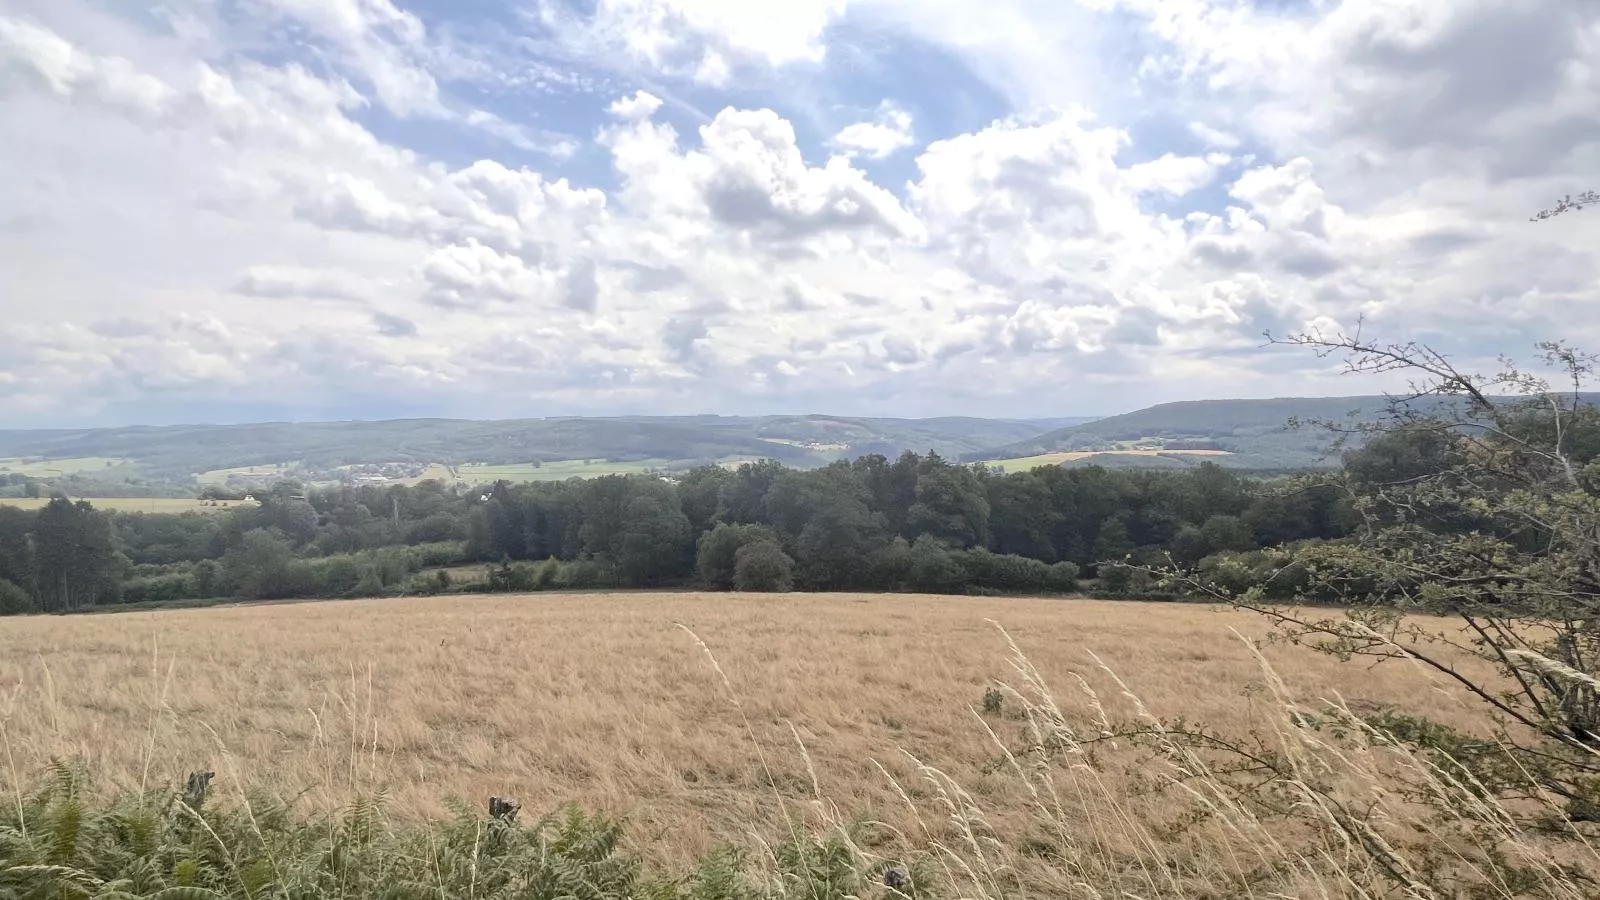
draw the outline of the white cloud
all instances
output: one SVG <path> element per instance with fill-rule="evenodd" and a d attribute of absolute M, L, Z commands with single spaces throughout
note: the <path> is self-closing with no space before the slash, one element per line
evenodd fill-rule
<path fill-rule="evenodd" d="M 0 18 L 0 66 L 11 67 L 43 80 L 50 90 L 61 96 L 86 95 L 94 100 L 150 118 L 158 117 L 171 105 L 175 93 L 158 79 L 137 71 L 128 60 L 114 56 L 100 56 L 82 51 L 51 31 L 25 20 Z"/>
<path fill-rule="evenodd" d="M 873 121 L 854 123 L 843 128 L 832 140 L 833 145 L 849 155 L 859 154 L 874 159 L 882 159 L 913 144 L 912 119 L 910 114 L 886 101 L 879 108 Z"/>
<path fill-rule="evenodd" d="M 891 239 L 914 237 L 921 227 L 892 194 L 871 181 L 843 157 L 830 158 L 822 167 L 808 166 L 797 144 L 793 125 L 771 110 L 740 110 L 729 107 L 699 130 L 699 150 L 679 150 L 675 129 L 644 118 L 608 132 L 606 138 L 624 182 L 621 196 L 635 214 L 683 220 L 686 228 L 702 230 L 715 226 L 730 230 L 742 240 L 769 243 L 813 241 L 818 251 L 828 242 L 867 240 L 870 235 Z"/>
<path fill-rule="evenodd" d="M 846 0 L 806 0 L 777 4 L 755 4 L 732 0 L 599 0 L 581 14 L 559 2 L 541 3 L 539 19 L 559 35 L 570 50 L 591 58 L 621 56 L 652 71 L 680 75 L 709 86 L 726 86 L 737 70 L 753 65 L 778 66 L 796 63 L 820 63 L 827 54 L 823 37 L 828 26 L 845 12 Z"/>
<path fill-rule="evenodd" d="M 431 302 L 444 307 L 468 309 L 478 308 L 487 300 L 509 302 L 536 299 L 547 286 L 539 273 L 531 269 L 518 257 L 506 255 L 470 239 L 467 244 L 445 247 L 431 253 L 421 265 L 420 274 L 428 286 L 426 298 Z"/>
<path fill-rule="evenodd" d="M 1235 149 L 1240 146 L 1241 142 L 1239 138 L 1232 134 L 1212 127 L 1202 122 L 1195 121 L 1188 124 L 1189 131 L 1207 146 L 1227 150 Z"/>
<path fill-rule="evenodd" d="M 1219 168 L 1231 162 L 1231 158 L 1225 154 L 1211 154 L 1205 157 L 1180 156 L 1168 152 L 1157 159 L 1131 166 L 1127 172 L 1127 178 L 1134 189 L 1143 192 L 1159 191 L 1172 196 L 1182 196 L 1210 183 L 1215 179 Z"/>
<path fill-rule="evenodd" d="M 661 108 L 663 100 L 643 90 L 639 90 L 631 97 L 619 98 L 608 107 L 608 112 L 621 119 L 630 121 L 650 118 Z"/>
<path fill-rule="evenodd" d="M 684 0 L 606 0 L 585 20 L 551 3 L 549 22 L 582 25 L 569 46 L 620 49 L 635 77 L 593 76 L 605 93 L 492 104 L 475 91 L 519 36 L 485 49 L 400 0 L 269 0 L 267 26 L 202 2 L 177 4 L 189 21 L 179 36 L 74 0 L 18 0 L 28 11 L 0 16 L 0 311 L 8 321 L 8 352 L 0 357 L 0 420 L 90 419 L 123 407 L 174 418 L 194 409 L 329 409 L 399 397 L 453 414 L 814 409 L 904 414 L 1105 412 L 1178 397 L 1361 390 L 1325 380 L 1313 361 L 1257 352 L 1260 333 L 1366 319 L 1392 334 L 1434 336 L 1470 355 L 1512 350 L 1555 333 L 1596 344 L 1590 309 L 1600 277 L 1593 251 L 1600 224 L 1588 211 L 1534 226 L 1526 215 L 1600 172 L 1600 129 L 1594 128 L 1600 15 L 1569 4 L 1352 0 L 1285 11 L 1212 0 L 956 3 L 951 0 L 810 0 L 777 8 Z M 963 64 L 1019 108 L 985 110 L 987 125 L 956 134 L 922 97 L 874 83 L 865 99 L 838 91 L 863 49 L 836 42 L 861 32 L 913 35 Z M 545 156 L 559 116 L 597 130 L 594 141 Z M 920 112 L 916 127 L 897 105 L 839 129 L 840 115 L 892 93 Z M 1481 63 L 1496 34 L 1532 43 L 1497 68 Z M 1140 30 L 1097 52 L 1095 42 L 1131 20 Z M 852 160 L 909 173 L 875 180 Z M 1132 46 L 1143 56 L 1123 72 L 1114 59 Z M 713 105 L 691 128 L 688 99 Z M 497 389 L 514 382 L 528 389 L 513 401 Z"/>
<path fill-rule="evenodd" d="M 231 288 L 237 293 L 255 297 L 285 299 L 321 298 L 364 301 L 371 297 L 372 285 L 367 280 L 332 271 L 308 269 L 290 266 L 256 265 L 246 270 Z"/>

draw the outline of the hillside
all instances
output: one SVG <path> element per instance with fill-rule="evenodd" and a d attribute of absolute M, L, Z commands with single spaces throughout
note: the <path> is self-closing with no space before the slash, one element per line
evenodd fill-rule
<path fill-rule="evenodd" d="M 0 460 L 26 461 L 4 470 L 57 482 L 75 477 L 78 492 L 90 494 L 89 481 L 189 489 L 197 475 L 233 470 L 247 477 L 259 471 L 292 471 L 295 477 L 336 480 L 351 467 L 380 467 L 391 477 L 414 477 L 433 465 L 511 466 L 585 460 L 608 462 L 631 468 L 679 468 L 728 460 L 774 458 L 796 466 L 810 466 L 869 453 L 935 452 L 953 459 L 989 447 L 1024 440 L 1081 419 L 1027 421 L 972 418 L 894 419 L 808 415 L 743 417 L 711 416 L 523 419 L 491 421 L 435 419 L 0 431 Z M 93 461 L 66 469 L 50 461 Z"/>
<path fill-rule="evenodd" d="M 1207 458 L 1222 465 L 1240 468 L 1297 468 L 1337 466 L 1339 459 L 1330 449 L 1334 436 L 1314 425 L 1289 428 L 1292 419 L 1370 422 L 1381 419 L 1391 401 L 1382 395 L 1319 398 L 1239 399 L 1173 402 L 1058 429 L 964 457 L 972 461 L 996 461 L 1068 451 L 1102 451 L 1097 456 L 1072 460 L 1068 465 L 1149 466 L 1176 467 L 1198 463 L 1171 453 L 1157 458 L 1136 459 L 1113 451 L 1202 449 L 1226 451 L 1227 455 Z M 1440 403 L 1437 397 L 1418 402 L 1430 406 Z M 1584 395 L 1585 402 L 1596 402 L 1600 395 Z"/>

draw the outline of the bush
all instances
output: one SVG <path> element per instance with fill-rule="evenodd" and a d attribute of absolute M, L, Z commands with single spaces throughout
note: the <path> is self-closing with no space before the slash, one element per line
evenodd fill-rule
<path fill-rule="evenodd" d="M 1046 585 L 1048 590 L 1057 593 L 1072 593 L 1078 590 L 1079 569 L 1076 564 L 1066 561 L 1051 564 L 1048 568 L 1047 580 Z"/>
<path fill-rule="evenodd" d="M 908 583 L 914 590 L 936 593 L 952 593 L 961 590 L 965 574 L 954 556 L 941 544 L 929 535 L 922 535 L 912 544 L 908 577 Z"/>
<path fill-rule="evenodd" d="M 546 590 L 555 584 L 561 570 L 562 564 L 560 560 L 554 557 L 550 557 L 538 564 L 535 568 L 533 579 L 533 590 Z"/>
<path fill-rule="evenodd" d="M 445 541 L 417 544 L 404 549 L 413 557 L 409 564 L 415 569 L 432 568 L 459 564 L 468 561 L 462 541 L 450 540 Z"/>
<path fill-rule="evenodd" d="M 193 580 L 182 572 L 168 572 L 170 573 L 127 579 L 122 586 L 122 602 L 127 603 L 152 602 L 169 602 L 196 596 Z"/>
<path fill-rule="evenodd" d="M 741 591 L 770 592 L 786 592 L 792 590 L 794 562 L 775 541 L 763 540 L 739 548 L 735 555 L 734 586 Z"/>
<path fill-rule="evenodd" d="M 1294 551 L 1286 548 L 1245 552 L 1229 552 L 1214 554 L 1201 560 L 1195 571 L 1197 578 L 1230 596 L 1240 595 L 1252 589 L 1259 589 L 1262 596 L 1268 599 L 1283 600 L 1297 597 L 1309 588 L 1309 573 L 1304 564 L 1296 560 Z M 1321 598 L 1304 596 L 1300 599 L 1335 599 L 1331 596 Z"/>
<path fill-rule="evenodd" d="M 1150 572 L 1137 566 L 1121 562 L 1102 562 L 1099 567 L 1099 586 L 1101 590 L 1109 593 L 1123 595 L 1147 595 L 1156 588 L 1156 579 Z"/>
<path fill-rule="evenodd" d="M 500 566 L 490 570 L 488 590 L 496 592 L 526 592 L 535 590 L 537 579 L 535 567 L 524 564 L 512 564 L 505 560 Z"/>
<path fill-rule="evenodd" d="M 897 536 L 887 544 L 873 551 L 865 561 L 862 585 L 865 589 L 888 591 L 901 590 L 908 580 L 911 566 L 911 544 L 902 537 Z"/>
<path fill-rule="evenodd" d="M 34 611 L 35 607 L 29 594 L 24 589 L 10 581 L 0 578 L 0 615 L 8 615 L 24 613 Z"/>
<path fill-rule="evenodd" d="M 996 554 L 981 548 L 953 554 L 961 566 L 969 592 L 1000 593 L 1070 592 L 1076 588 L 1077 567 L 1071 563 L 1047 564 L 1039 560 L 1021 556 Z"/>
<path fill-rule="evenodd" d="M 583 589 L 619 586 L 620 578 L 615 567 L 604 561 L 592 558 L 583 558 L 562 563 L 553 580 L 553 585 L 558 588 L 569 589 Z"/>

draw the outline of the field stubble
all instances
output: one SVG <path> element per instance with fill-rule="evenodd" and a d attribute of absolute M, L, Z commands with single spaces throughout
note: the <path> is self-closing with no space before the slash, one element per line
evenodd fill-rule
<path fill-rule="evenodd" d="M 1013 816 L 1021 833 L 1036 801 L 1022 780 L 983 771 L 999 752 L 987 729 L 1012 744 L 1024 729 L 1007 708 L 979 719 L 983 693 L 996 680 L 1016 681 L 1001 623 L 1067 707 L 1082 676 L 1110 707 L 1130 701 L 1094 658 L 1118 674 L 1150 710 L 1244 733 L 1278 708 L 1265 692 L 1260 664 L 1240 637 L 1265 634 L 1257 617 L 1200 606 L 1096 601 L 848 595 L 687 594 L 478 596 L 263 605 L 97 616 L 13 619 L 0 624 L 0 680 L 12 768 L 0 777 L 28 781 L 52 756 L 81 757 L 107 788 L 178 783 L 189 770 L 213 767 L 225 792 L 263 787 L 325 809 L 382 789 L 390 816 L 416 818 L 441 814 L 450 795 L 481 805 L 490 794 L 513 795 L 534 811 L 571 801 L 629 815 L 640 848 L 670 863 L 690 859 L 724 840 L 745 841 L 783 827 L 778 803 L 869 814 L 904 834 L 919 834 L 943 799 L 914 759 L 947 774 L 996 825 Z M 1404 665 L 1372 670 L 1285 647 L 1262 651 L 1299 694 L 1394 702 L 1452 724 L 1471 725 L 1472 713 Z M 1099 816 L 1130 816 L 1112 785 Z M 1087 726 L 1093 713 L 1067 708 L 1066 717 Z"/>

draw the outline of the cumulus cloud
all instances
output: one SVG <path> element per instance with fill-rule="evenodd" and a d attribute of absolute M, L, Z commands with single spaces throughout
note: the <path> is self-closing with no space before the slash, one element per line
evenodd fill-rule
<path fill-rule="evenodd" d="M 682 77 L 706 86 L 727 86 L 735 74 L 751 67 L 821 62 L 827 54 L 824 32 L 845 12 L 847 0 L 808 0 L 779 4 L 752 4 L 726 0 L 599 0 L 593 4 L 542 3 L 536 18 L 569 51 L 590 59 L 624 59 L 647 70 Z"/>
<path fill-rule="evenodd" d="M 875 118 L 871 121 L 854 123 L 845 127 L 834 136 L 831 144 L 848 155 L 861 155 L 873 159 L 882 159 L 913 144 L 912 119 L 909 113 L 886 101 L 880 107 Z"/>
<path fill-rule="evenodd" d="M 431 253 L 420 266 L 420 274 L 427 287 L 425 296 L 428 301 L 442 307 L 457 309 L 480 309 L 490 301 L 510 303 L 538 299 L 545 286 L 539 272 L 529 268 L 521 258 L 505 254 L 469 238 L 466 244 L 445 247 Z"/>
<path fill-rule="evenodd" d="M 801 241 L 826 235 L 879 235 L 891 239 L 917 236 L 921 226 L 890 191 L 875 184 L 843 157 L 832 157 L 819 167 L 808 164 L 798 146 L 793 124 L 770 109 L 744 110 L 728 107 L 699 130 L 700 148 L 681 149 L 674 128 L 642 118 L 607 132 L 605 138 L 624 181 L 623 198 L 639 212 L 704 220 L 732 229 L 751 239 L 774 242 Z"/>
<path fill-rule="evenodd" d="M 1402 7 L 1366 0 L 1294 8 L 1216 0 L 1117 0 L 1113 3 L 802 0 L 779 11 L 715 0 L 549 0 L 524 16 L 476 24 L 395 0 L 180 5 L 193 20 L 175 29 L 88 3 L 18 0 L 0 19 L 0 277 L 9 344 L 0 359 L 0 421 L 104 421 L 120 408 L 191 420 L 207 409 L 345 410 L 391 398 L 447 414 L 815 409 L 870 413 L 1099 414 L 1180 397 L 1370 390 L 1327 381 L 1317 362 L 1259 352 L 1260 333 L 1355 322 L 1481 357 L 1557 334 L 1590 342 L 1599 224 L 1586 213 L 1534 226 L 1525 217 L 1552 198 L 1595 186 L 1600 11 L 1554 0 L 1518 5 L 1417 0 Z M 906 48 L 931 46 L 991 93 L 879 74 Z M 529 386 L 521 408 L 484 404 L 509 382 Z M 1481 64 L 1496 35 L 1518 41 L 1500 66 Z M 584 136 L 553 155 L 547 137 L 565 129 Z M 576 59 L 600 61 L 581 78 L 555 74 Z M 1038 383 L 1062 384 L 1043 409 Z"/>

